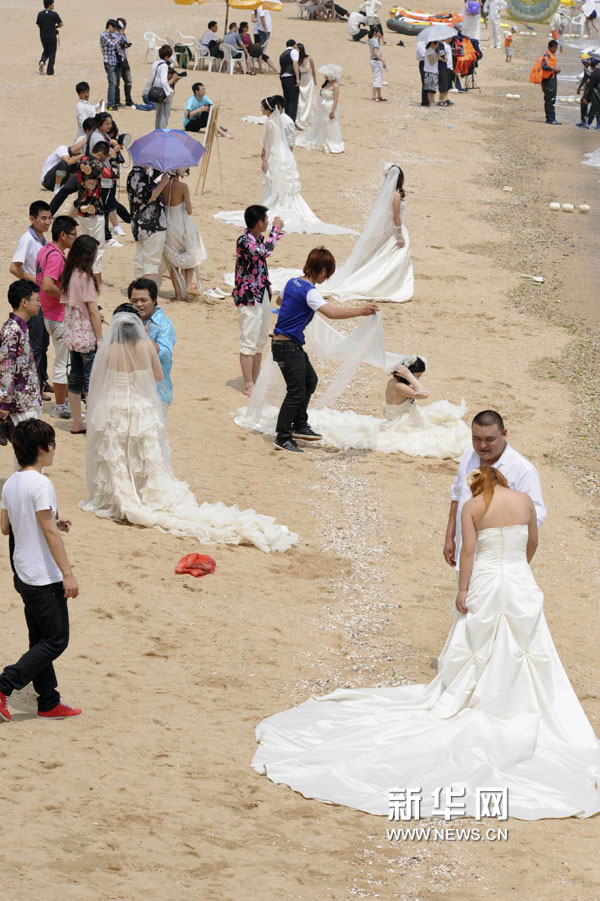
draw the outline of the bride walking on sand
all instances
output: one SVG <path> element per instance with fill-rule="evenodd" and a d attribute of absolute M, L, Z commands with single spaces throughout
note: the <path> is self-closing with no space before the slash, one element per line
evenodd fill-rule
<path fill-rule="evenodd" d="M 301 135 L 296 138 L 296 146 L 332 154 L 342 153 L 345 147 L 342 137 L 338 115 L 338 107 L 340 88 L 339 84 L 342 71 L 341 67 L 334 64 L 326 64 L 317 71 L 324 76 L 325 80 L 322 86 L 316 114 L 306 134 Z"/>
<path fill-rule="evenodd" d="M 284 783 L 305 796 L 380 815 L 390 814 L 390 790 L 420 786 L 420 816 L 434 816 L 440 786 L 455 792 L 467 816 L 477 816 L 477 790 L 494 785 L 507 790 L 509 816 L 529 820 L 551 817 L 589 817 L 600 811 L 600 746 L 563 668 L 545 620 L 542 595 L 529 566 L 537 546 L 536 510 L 528 494 L 511 490 L 499 470 L 484 466 L 469 475 L 472 498 L 461 511 L 463 536 L 455 617 L 440 660 L 440 672 L 429 685 L 338 690 L 267 718 L 256 728 L 259 745 L 252 766 L 276 783 Z"/>
<path fill-rule="evenodd" d="M 398 165 L 390 165 L 386 172 L 384 183 L 376 198 L 366 224 L 351 254 L 330 279 L 320 287 L 323 296 L 333 295 L 340 300 L 367 299 L 382 301 L 403 302 L 412 299 L 414 291 L 414 276 L 411 256 L 409 235 L 404 222 L 405 205 L 404 174 Z"/>
<path fill-rule="evenodd" d="M 95 358 L 88 395 L 86 464 L 89 499 L 81 503 L 82 509 L 102 517 L 157 529 L 179 536 L 193 537 L 202 543 L 253 544 L 265 552 L 286 550 L 297 542 L 298 537 L 271 517 L 219 502 L 198 504 L 187 484 L 177 479 L 172 472 L 164 406 L 155 386 L 163 377 L 162 369 L 154 346 L 137 311 L 129 304 L 122 304 L 116 311 Z"/>
<path fill-rule="evenodd" d="M 277 106 L 275 97 L 267 97 L 261 103 L 261 112 L 268 117 L 263 126 L 262 167 L 264 179 L 264 189 L 260 205 L 267 207 L 271 219 L 276 216 L 282 218 L 286 225 L 286 233 L 327 234 L 356 234 L 356 230 L 320 221 L 301 195 L 301 183 L 297 165 L 287 140 L 282 119 Z M 217 220 L 244 227 L 243 210 L 219 212 L 214 216 Z"/>

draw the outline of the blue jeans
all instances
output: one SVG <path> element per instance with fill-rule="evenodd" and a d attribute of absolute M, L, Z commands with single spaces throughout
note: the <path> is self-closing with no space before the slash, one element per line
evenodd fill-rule
<path fill-rule="evenodd" d="M 107 74 L 108 81 L 107 98 L 107 107 L 114 107 L 115 103 L 117 82 L 118 74 L 116 65 L 110 65 L 105 62 L 104 67 Z"/>
<path fill-rule="evenodd" d="M 134 104 L 138 110 L 148 111 L 152 111 L 156 109 L 156 104 L 148 101 L 148 95 L 144 92 L 142 96 L 143 104 Z"/>
<path fill-rule="evenodd" d="M 96 352 L 96 350 L 84 353 L 72 350 L 70 352 L 70 369 L 68 383 L 68 391 L 80 395 L 83 393 L 87 396 L 89 392 L 89 386 L 90 376 Z"/>

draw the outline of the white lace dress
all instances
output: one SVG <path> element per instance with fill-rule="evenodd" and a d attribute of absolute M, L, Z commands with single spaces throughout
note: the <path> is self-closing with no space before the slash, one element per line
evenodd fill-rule
<path fill-rule="evenodd" d="M 260 744 L 252 763 L 254 769 L 308 797 L 388 817 L 390 809 L 390 788 L 419 786 L 422 817 L 434 815 L 436 788 L 454 788 L 471 818 L 477 814 L 477 789 L 496 787 L 508 789 L 508 816 L 526 820 L 592 816 L 600 811 L 600 746 L 559 659 L 544 616 L 543 597 L 526 560 L 527 526 L 482 529 L 477 535 L 477 552 L 467 598 L 468 613 L 457 613 L 439 662 L 439 671 L 432 683 L 397 687 L 340 689 L 269 717 L 259 724 L 255 733 Z"/>
<path fill-rule="evenodd" d="M 171 469 L 164 421 L 160 417 L 155 400 L 147 395 L 147 377 L 144 371 L 116 372 L 111 389 L 100 398 L 88 415 L 91 444 L 85 451 L 93 462 L 93 496 L 81 503 L 82 509 L 102 517 L 157 529 L 176 535 L 196 538 L 200 543 L 253 544 L 265 552 L 286 550 L 298 542 L 298 537 L 271 517 L 219 502 L 198 504 L 188 485 L 175 477 Z"/>
<path fill-rule="evenodd" d="M 331 89 L 325 88 L 321 90 L 316 114 L 308 131 L 296 138 L 296 146 L 333 154 L 342 153 L 345 147 L 342 136 L 338 118 L 338 112 L 337 107 L 333 119 L 330 116 L 334 101 L 334 94 Z"/>

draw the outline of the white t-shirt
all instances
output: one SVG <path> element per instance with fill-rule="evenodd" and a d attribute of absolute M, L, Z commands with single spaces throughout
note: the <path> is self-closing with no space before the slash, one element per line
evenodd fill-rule
<path fill-rule="evenodd" d="M 270 34 L 272 29 L 272 23 L 270 13 L 262 8 L 260 5 L 256 10 L 258 31 L 262 31 L 266 33 L 266 34 Z M 262 24 L 261 18 L 264 19 L 264 28 Z"/>
<path fill-rule="evenodd" d="M 425 56 L 426 44 L 424 41 L 417 41 L 416 46 L 416 50 L 415 54 L 418 62 L 424 61 Z"/>
<path fill-rule="evenodd" d="M 352 36 L 357 35 L 361 27 L 367 20 L 365 14 L 358 12 L 351 12 L 348 18 L 347 29 L 348 34 Z"/>
<path fill-rule="evenodd" d="M 595 10 L 595 0 L 586 0 L 582 5 L 582 11 L 587 18 L 592 15 Z"/>
<path fill-rule="evenodd" d="M 69 156 L 69 147 L 66 145 L 60 145 L 48 156 L 43 165 L 40 179 L 42 182 L 47 172 L 65 156 Z"/>
<path fill-rule="evenodd" d="M 93 104 L 88 101 L 80 99 L 76 105 L 75 112 L 77 127 L 77 132 L 76 139 L 84 135 L 83 126 L 83 122 L 88 118 L 94 118 L 99 108 L 100 104 Z"/>
<path fill-rule="evenodd" d="M 502 456 L 492 465 L 504 475 L 511 489 L 529 494 L 535 506 L 538 527 L 542 525 L 546 517 L 547 511 L 543 501 L 540 477 L 535 466 L 507 443 Z M 473 469 L 479 468 L 481 461 L 475 450 L 471 447 L 466 449 L 461 458 L 457 475 L 450 492 L 451 501 L 458 501 L 456 528 L 456 547 L 457 559 L 460 552 L 462 539 L 461 516 L 462 509 L 465 503 L 473 497 L 465 479 Z"/>
<path fill-rule="evenodd" d="M 432 48 L 427 48 L 425 52 L 424 63 L 424 72 L 433 73 L 438 73 L 438 56 L 437 51 Z"/>
<path fill-rule="evenodd" d="M 51 510 L 58 521 L 57 500 L 52 482 L 45 476 L 34 470 L 26 470 L 13 473 L 6 481 L 2 490 L 2 508 L 7 510 L 15 541 L 13 563 L 18 576 L 27 585 L 42 586 L 62 581 L 62 575 L 51 553 L 36 515 L 38 511 Z"/>
<path fill-rule="evenodd" d="M 291 47 L 290 58 L 293 64 L 295 62 L 298 63 L 299 61 L 299 51 L 295 48 Z M 295 77 L 295 73 L 293 72 L 285 72 L 281 73 L 280 78 L 287 77 Z"/>
<path fill-rule="evenodd" d="M 24 271 L 30 275 L 35 276 L 36 272 L 35 265 L 37 254 L 42 247 L 42 243 L 35 239 L 28 229 L 19 239 L 16 250 L 11 262 L 20 263 Z"/>

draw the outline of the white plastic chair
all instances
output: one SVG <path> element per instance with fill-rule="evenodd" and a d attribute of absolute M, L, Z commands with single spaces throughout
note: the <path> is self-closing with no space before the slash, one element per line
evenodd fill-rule
<path fill-rule="evenodd" d="M 196 40 L 194 36 L 188 35 L 184 35 L 178 30 L 179 39 L 178 43 L 188 47 L 193 47 Z"/>
<path fill-rule="evenodd" d="M 148 54 L 153 53 L 153 62 L 158 59 L 158 51 L 164 42 L 159 36 L 152 32 L 145 32 L 143 37 L 147 44 L 144 62 L 147 62 Z"/>
<path fill-rule="evenodd" d="M 299 2 L 301 0 L 296 0 L 298 9 L 297 10 L 297 18 L 304 18 L 308 19 L 308 11 L 307 4 Z"/>
<path fill-rule="evenodd" d="M 569 28 L 569 34 L 574 34 L 579 36 L 583 35 L 584 31 L 585 16 L 582 12 L 581 14 L 574 16 L 570 19 Z"/>
<path fill-rule="evenodd" d="M 246 72 L 246 66 L 245 53 L 238 57 L 233 56 L 235 49 L 229 44 L 224 42 L 220 44 L 220 48 L 223 53 L 223 60 L 216 60 L 221 63 L 220 70 L 221 71 L 224 64 L 226 66 L 230 75 L 233 74 L 236 63 L 241 63 L 244 75 Z"/>
<path fill-rule="evenodd" d="M 193 70 L 195 71 L 202 68 L 202 64 L 204 61 L 207 65 L 206 67 L 208 71 L 212 71 L 212 65 L 214 58 L 210 56 L 208 49 L 198 41 L 194 41 L 193 51 L 195 59 Z"/>

